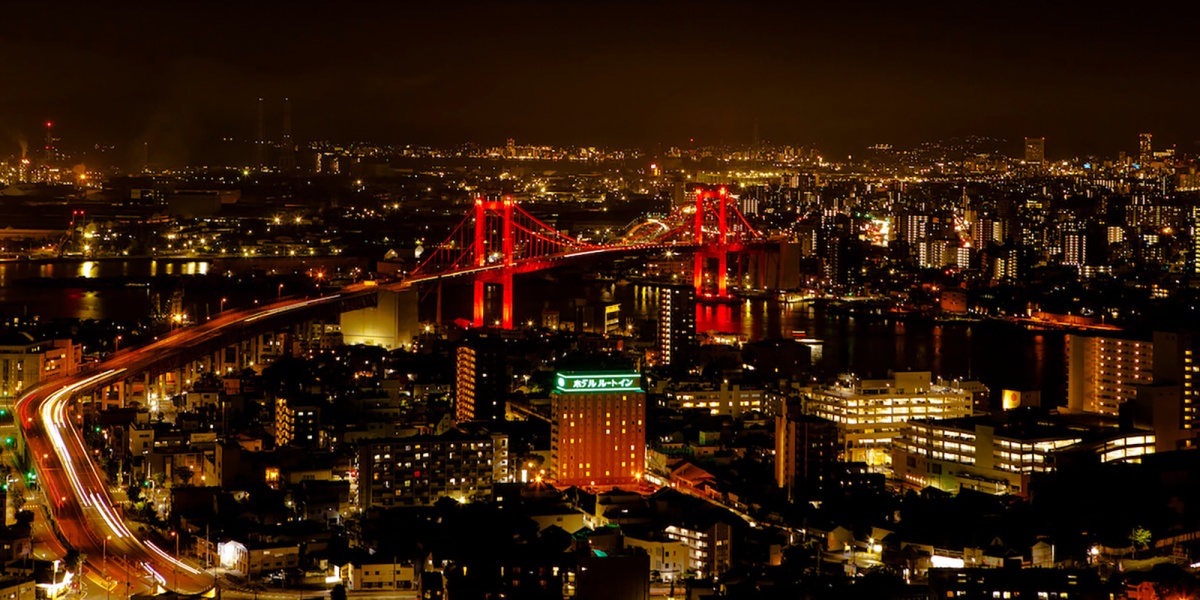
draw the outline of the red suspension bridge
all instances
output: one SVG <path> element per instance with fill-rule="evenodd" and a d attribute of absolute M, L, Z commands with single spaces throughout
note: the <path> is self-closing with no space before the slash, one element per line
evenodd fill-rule
<path fill-rule="evenodd" d="M 431 252 L 406 279 L 415 282 L 454 276 L 471 276 L 474 281 L 474 326 L 484 326 L 486 286 L 500 286 L 502 295 L 501 327 L 511 329 L 513 325 L 513 275 L 546 269 L 566 259 L 605 253 L 626 253 L 645 249 L 672 248 L 694 251 L 693 283 L 698 296 L 728 298 L 728 257 L 746 252 L 752 242 L 765 241 L 765 237 L 748 222 L 725 187 L 717 190 L 699 189 L 695 191 L 695 203 L 679 206 L 669 216 L 638 223 L 619 238 L 601 243 L 585 241 L 559 231 L 525 211 L 510 196 L 496 201 L 477 197 L 473 207 L 448 237 Z"/>

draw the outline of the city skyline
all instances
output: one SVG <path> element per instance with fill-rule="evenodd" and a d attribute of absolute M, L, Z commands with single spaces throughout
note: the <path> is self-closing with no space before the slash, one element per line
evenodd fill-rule
<path fill-rule="evenodd" d="M 651 6 L 556 7 L 527 3 L 500 7 L 476 4 L 455 12 L 433 7 L 360 6 L 332 14 L 306 7 L 283 13 L 264 8 L 196 11 L 151 5 L 114 12 L 87 6 L 53 18 L 33 8 L 13 8 L 24 27 L 0 44 L 0 52 L 34 58 L 12 64 L 10 88 L 0 101 L 1 154 L 18 152 L 20 138 L 36 148 L 42 121 L 52 120 L 73 139 L 114 146 L 118 154 L 136 155 L 144 142 L 175 164 L 213 159 L 223 138 L 254 139 L 257 97 L 267 98 L 267 138 L 279 139 L 283 97 L 292 98 L 296 140 L 359 139 L 381 144 L 499 143 L 510 137 L 555 145 L 629 146 L 747 144 L 757 140 L 820 147 L 835 156 L 850 155 L 878 142 L 908 147 L 924 140 L 974 134 L 1004 138 L 1047 137 L 1047 158 L 1128 151 L 1134 135 L 1153 131 L 1157 143 L 1195 151 L 1200 122 L 1187 108 L 1200 89 L 1181 66 L 1193 52 L 1169 8 L 1140 10 L 1154 28 L 1132 27 L 1120 16 L 1047 7 L 990 11 L 984 7 L 856 8 L 655 4 Z"/>

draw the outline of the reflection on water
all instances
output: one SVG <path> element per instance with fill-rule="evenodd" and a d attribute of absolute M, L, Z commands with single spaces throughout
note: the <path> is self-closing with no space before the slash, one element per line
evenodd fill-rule
<path fill-rule="evenodd" d="M 150 314 L 153 297 L 151 288 L 143 286 L 98 285 L 96 290 L 81 287 L 67 288 L 37 285 L 27 280 L 66 278 L 76 278 L 84 280 L 131 278 L 138 279 L 171 275 L 193 276 L 209 274 L 211 263 L 203 260 L 163 260 L 134 259 L 130 260 L 70 260 L 43 262 L 0 262 L 0 315 L 38 315 L 45 319 L 71 318 L 132 320 L 142 318 Z"/>
<path fill-rule="evenodd" d="M 789 339 L 797 335 L 823 340 L 823 352 L 815 367 L 822 377 L 847 372 L 882 378 L 891 370 L 930 370 L 935 376 L 980 379 L 995 392 L 1004 389 L 1041 389 L 1047 402 L 1061 401 L 1065 396 L 1065 353 L 1064 334 L 1057 332 L 1031 332 L 1004 323 L 988 322 L 965 323 L 891 322 L 822 312 L 807 304 L 788 304 L 756 299 L 736 304 L 702 304 L 697 306 L 697 329 L 699 333 L 731 333 L 750 341 L 766 339 Z M 613 296 L 623 303 L 623 316 L 628 319 L 657 319 L 657 294 L 654 287 L 632 285 L 614 290 Z"/>
<path fill-rule="evenodd" d="M 0 262 L 0 281 L 11 281 L 35 278 L 53 278 L 74 277 L 85 278 L 152 277 L 164 275 L 207 275 L 212 264 L 206 260 L 175 260 L 133 259 L 131 260 L 68 260 L 44 262 L 17 261 L 11 262 Z"/>
<path fill-rule="evenodd" d="M 210 263 L 206 261 L 168 262 L 160 262 L 154 259 L 150 263 L 150 276 L 166 275 L 169 276 L 180 275 L 185 276 L 206 275 L 209 271 Z"/>

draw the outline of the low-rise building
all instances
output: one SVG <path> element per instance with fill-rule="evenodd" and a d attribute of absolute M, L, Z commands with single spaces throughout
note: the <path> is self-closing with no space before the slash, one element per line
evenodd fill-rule
<path fill-rule="evenodd" d="M 283 542 L 251 542 L 243 543 L 231 540 L 217 544 L 217 551 L 220 567 L 245 576 L 257 576 L 271 571 L 295 568 L 299 566 L 300 552 L 299 544 Z"/>
<path fill-rule="evenodd" d="M 668 385 L 666 391 L 666 404 L 670 409 L 690 411 L 694 410 L 706 412 L 713 415 L 740 417 L 743 412 L 760 411 L 764 410 L 764 391 L 759 387 L 744 387 L 740 384 L 725 381 L 719 384 L 711 384 L 692 382 L 682 382 Z"/>
<path fill-rule="evenodd" d="M 351 562 L 344 570 L 348 589 L 353 591 L 382 590 L 388 591 L 401 590 L 414 590 L 419 588 L 421 571 L 418 563 L 409 560 L 392 558 L 386 560 L 380 556 L 373 556 L 368 559 Z"/>
<path fill-rule="evenodd" d="M 421 435 L 404 438 L 369 440 L 359 444 L 359 463 L 358 499 L 360 508 L 403 506 L 428 506 L 445 495 L 464 502 L 491 498 L 494 482 L 505 480 L 507 467 L 508 437 L 502 434 L 471 435 L 456 430 L 439 436 Z"/>
<path fill-rule="evenodd" d="M 892 462 L 892 441 L 901 434 L 906 423 L 913 419 L 939 419 L 967 417 L 973 414 L 973 392 L 970 386 L 947 382 L 933 383 L 930 372 L 894 373 L 893 379 L 866 380 L 850 375 L 843 375 L 833 385 L 810 388 L 802 392 L 805 413 L 832 421 L 838 426 L 843 461 L 862 462 L 875 469 L 886 470 Z"/>
<path fill-rule="evenodd" d="M 894 445 L 893 471 L 896 479 L 905 487 L 920 489 L 930 486 L 953 492 L 969 489 L 990 493 L 1026 495 L 1032 475 L 1054 471 L 1059 458 L 1065 453 L 1093 455 L 1097 462 L 1140 462 L 1142 457 L 1155 452 L 1155 434 L 1150 430 L 1119 426 L 1116 419 L 1093 414 L 1056 414 L 1030 409 L 1019 409 L 1002 414 L 939 420 L 922 419 L 910 421 Z"/>
<path fill-rule="evenodd" d="M 82 347 L 68 339 L 50 340 L 37 340 L 30 333 L 21 332 L 0 336 L 0 398 L 16 398 L 40 382 L 75 374 L 78 370 L 82 357 Z"/>

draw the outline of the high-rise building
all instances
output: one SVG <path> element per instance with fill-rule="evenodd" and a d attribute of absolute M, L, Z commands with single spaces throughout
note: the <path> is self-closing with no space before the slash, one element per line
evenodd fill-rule
<path fill-rule="evenodd" d="M 275 441 L 277 446 L 297 445 L 295 446 L 323 447 L 326 438 L 320 425 L 320 410 L 318 406 L 298 404 L 286 398 L 276 398 L 275 409 Z"/>
<path fill-rule="evenodd" d="M 1200 206 L 1193 206 L 1190 210 L 1189 218 L 1191 247 L 1190 261 L 1193 273 L 1200 274 Z"/>
<path fill-rule="evenodd" d="M 825 488 L 834 480 L 840 446 L 838 440 L 838 428 L 836 424 L 826 419 L 803 414 L 799 405 L 790 402 L 785 409 L 786 414 L 776 416 L 776 435 L 775 472 L 777 486 L 787 490 L 790 498 L 798 486 L 813 491 Z"/>
<path fill-rule="evenodd" d="M 891 465 L 891 443 L 901 432 L 905 423 L 913 418 L 955 418 L 969 416 L 973 413 L 973 392 L 965 385 L 956 385 L 941 381 L 934 385 L 930 372 L 903 372 L 894 374 L 892 379 L 864 380 L 851 375 L 842 375 L 835 384 L 808 389 L 803 392 L 805 413 L 832 421 L 838 426 L 844 461 L 863 462 L 874 468 L 885 468 Z"/>
<path fill-rule="evenodd" d="M 456 351 L 456 393 L 455 410 L 456 420 L 460 422 L 501 420 L 505 418 L 510 379 L 506 358 L 507 354 L 504 340 L 495 333 L 486 331 L 465 341 Z"/>
<path fill-rule="evenodd" d="M 1024 163 L 1032 165 L 1043 165 L 1045 160 L 1045 137 L 1026 137 L 1024 145 Z"/>
<path fill-rule="evenodd" d="M 659 363 L 665 365 L 685 363 L 691 358 L 692 353 L 697 344 L 696 331 L 696 306 L 695 291 L 693 286 L 665 286 L 660 289 L 657 349 L 659 353 Z"/>
<path fill-rule="evenodd" d="M 1152 134 L 1148 133 L 1139 134 L 1139 163 L 1144 168 L 1148 166 L 1153 159 Z"/>
<path fill-rule="evenodd" d="M 551 394 L 551 450 L 550 471 L 551 479 L 561 486 L 623 486 L 634 485 L 641 481 L 645 465 L 645 396 L 639 373 L 626 371 L 600 371 L 596 372 L 561 372 L 556 375 L 554 388 Z"/>
<path fill-rule="evenodd" d="M 1154 344 L 1149 341 L 1073 334 L 1068 336 L 1067 346 L 1068 362 L 1068 407 L 1073 412 L 1090 412 L 1116 416 L 1121 404 L 1136 399 L 1138 387 L 1153 383 L 1154 359 Z"/>
<path fill-rule="evenodd" d="M 1088 235 L 1083 231 L 1072 231 L 1063 235 L 1063 253 L 1062 264 L 1072 266 L 1082 266 L 1086 264 L 1086 259 L 1088 254 L 1087 241 Z"/>

